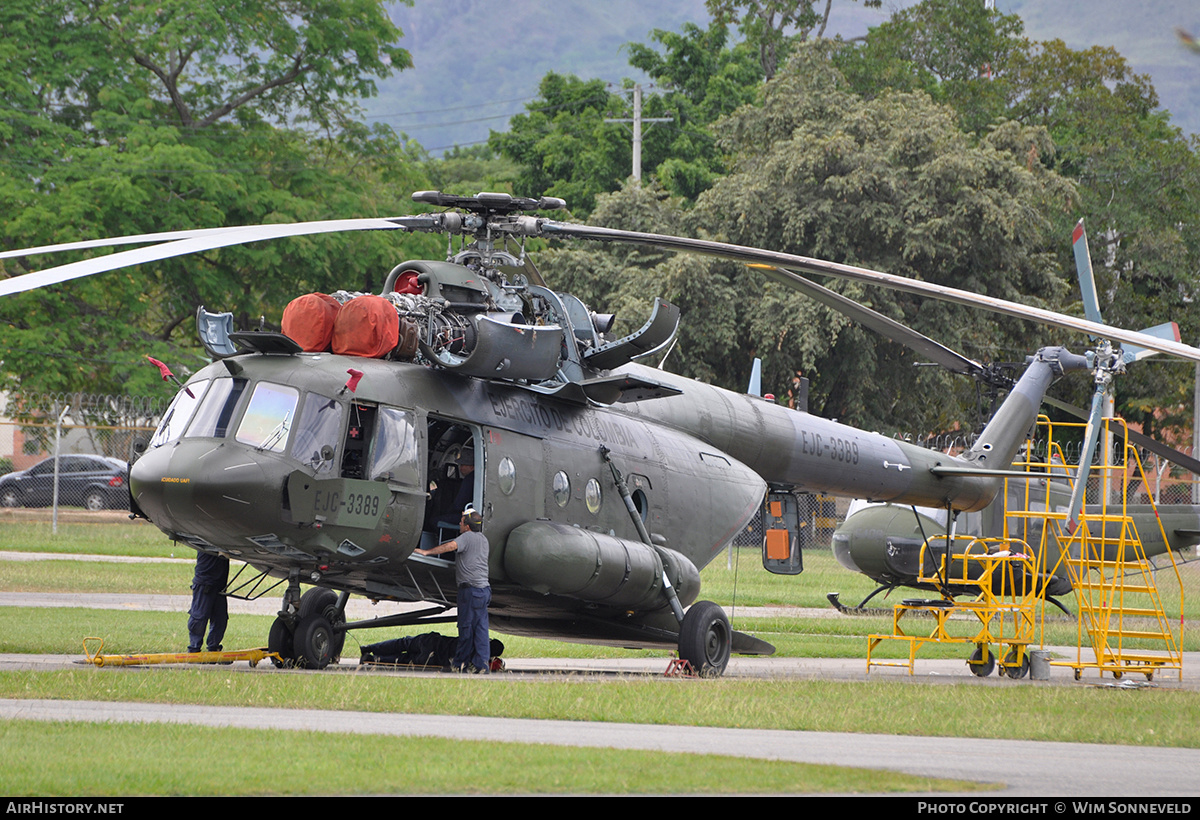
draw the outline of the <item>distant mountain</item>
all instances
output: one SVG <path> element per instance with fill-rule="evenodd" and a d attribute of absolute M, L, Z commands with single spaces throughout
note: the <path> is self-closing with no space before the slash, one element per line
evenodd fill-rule
<path fill-rule="evenodd" d="M 997 5 L 1006 13 L 1017 13 L 1024 21 L 1027 35 L 1034 40 L 1061 39 L 1070 48 L 1083 49 L 1097 45 L 1114 47 L 1137 72 L 1150 75 L 1160 99 L 1161 106 L 1171 112 L 1173 123 L 1189 134 L 1200 134 L 1200 54 L 1183 47 L 1175 33 L 1178 27 L 1200 37 L 1200 4 L 1193 0 L 1077 0 L 1054 2 L 1043 0 L 1000 0 Z"/>
<path fill-rule="evenodd" d="M 453 146 L 485 142 L 490 130 L 505 130 L 510 117 L 525 110 L 525 104 L 536 97 L 538 83 L 549 70 L 617 83 L 626 77 L 648 82 L 646 77 L 628 65 L 625 43 L 648 42 L 652 29 L 678 30 L 688 21 L 705 27 L 710 20 L 703 0 L 604 0 L 513 0 L 504 4 L 482 0 L 417 0 L 412 7 L 394 3 L 389 10 L 405 35 L 401 44 L 412 53 L 415 66 L 380 84 L 380 96 L 367 102 L 367 116 L 405 133 L 436 155 Z M 1001 11 L 1021 15 L 1029 37 L 1036 40 L 1061 39 L 1070 47 L 1114 46 L 1138 72 L 1151 74 L 1163 106 L 1172 113 L 1172 121 L 1188 133 L 1200 133 L 1200 55 L 1181 47 L 1174 31 L 1178 26 L 1200 37 L 1200 5 L 1193 0 L 1157 0 L 1135 3 L 1124 0 L 996 0 Z M 835 0 L 828 35 L 859 36 L 890 17 L 892 7 L 913 5 L 911 0 L 885 3 L 889 10 L 866 9 L 851 0 Z"/>

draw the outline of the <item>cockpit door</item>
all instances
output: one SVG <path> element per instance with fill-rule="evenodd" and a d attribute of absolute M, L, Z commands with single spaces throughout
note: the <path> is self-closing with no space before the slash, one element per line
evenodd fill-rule
<path fill-rule="evenodd" d="M 375 421 L 374 439 L 372 444 L 367 478 L 371 481 L 386 483 L 391 495 L 384 519 L 385 537 L 396 547 L 407 549 L 418 545 L 424 521 L 427 494 L 426 490 L 425 451 L 427 447 L 425 424 L 414 411 L 380 405 Z"/>

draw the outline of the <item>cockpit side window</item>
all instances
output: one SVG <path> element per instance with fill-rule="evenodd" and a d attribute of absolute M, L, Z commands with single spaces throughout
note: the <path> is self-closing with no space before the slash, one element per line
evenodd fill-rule
<path fill-rule="evenodd" d="M 261 381 L 256 385 L 235 437 L 237 441 L 254 447 L 259 450 L 283 452 L 286 446 L 299 398 L 299 392 L 293 388 Z"/>
<path fill-rule="evenodd" d="M 247 379 L 216 379 L 203 400 L 192 424 L 187 431 L 186 438 L 207 437 L 224 438 L 227 434 L 232 418 L 247 384 Z"/>
<path fill-rule="evenodd" d="M 419 451 L 414 416 L 412 412 L 390 407 L 380 407 L 377 419 L 376 437 L 370 465 L 369 480 L 383 479 L 413 486 L 420 484 Z"/>
<path fill-rule="evenodd" d="M 180 437 L 198 407 L 209 381 L 205 380 L 190 385 L 176 395 L 164 416 L 149 444 L 151 449 L 174 441 Z"/>
<path fill-rule="evenodd" d="M 326 396 L 310 393 L 305 398 L 291 452 L 293 458 L 310 467 L 317 475 L 331 472 L 335 462 L 334 458 L 344 415 L 344 406 Z"/>

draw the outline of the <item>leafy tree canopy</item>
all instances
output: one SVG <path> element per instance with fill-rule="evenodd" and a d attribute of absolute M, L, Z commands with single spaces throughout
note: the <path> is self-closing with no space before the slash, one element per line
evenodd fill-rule
<path fill-rule="evenodd" d="M 5 91 L 0 116 L 0 202 L 8 214 L 1 239 L 7 248 L 174 229 L 402 213 L 410 206 L 387 192 L 423 187 L 419 151 L 389 131 L 368 128 L 351 120 L 357 98 L 373 91 L 373 79 L 408 65 L 407 54 L 393 44 L 400 36 L 380 3 L 366 0 L 156 3 L 14 0 L 0 7 L 0 25 L 7 35 L 0 49 L 0 85 Z M 396 257 L 395 238 L 346 235 L 226 249 L 103 275 L 4 300 L 0 307 L 0 337 L 6 379 L 29 390 L 148 391 L 159 375 L 141 360 L 145 353 L 175 364 L 177 372 L 201 364 L 190 320 L 199 304 L 233 311 L 242 325 L 276 321 L 287 300 L 307 290 L 357 289 L 379 284 Z M 71 260 L 60 256 L 5 260 L 0 273 L 15 275 Z"/>
<path fill-rule="evenodd" d="M 749 42 L 757 47 L 763 75 L 767 81 L 773 79 L 780 65 L 784 63 L 792 43 L 805 42 L 811 36 L 816 39 L 824 37 L 830 14 L 833 0 L 825 0 L 823 5 L 817 0 L 706 0 L 706 6 L 716 22 L 737 24 Z M 882 0 L 863 0 L 863 6 L 877 8 L 882 5 Z"/>
<path fill-rule="evenodd" d="M 656 30 L 650 35 L 653 45 L 629 44 L 630 63 L 650 75 L 657 87 L 643 98 L 642 116 L 647 120 L 668 118 L 669 122 L 643 123 L 642 168 L 646 179 L 657 181 L 669 194 L 692 201 L 725 171 L 724 159 L 708 127 L 720 117 L 755 99 L 762 78 L 751 49 L 744 44 L 729 46 L 726 25 L 714 23 L 705 29 L 689 24 L 679 33 Z M 631 82 L 618 90 L 599 80 L 586 81 L 550 73 L 541 82 L 538 99 L 527 105 L 528 113 L 513 117 L 508 133 L 493 132 L 489 142 L 496 152 L 522 166 L 515 185 L 524 194 L 550 194 L 564 198 L 577 216 L 587 217 L 600 193 L 616 191 L 632 173 L 631 125 L 614 121 L 631 118 Z"/>
<path fill-rule="evenodd" d="M 1158 98 L 1147 76 L 1134 74 L 1123 57 L 1110 48 L 1069 49 L 1061 41 L 1031 42 L 1023 37 L 1020 19 L 986 10 L 971 0 L 944 0 L 923 3 L 896 14 L 891 21 L 872 30 L 865 42 L 844 49 L 834 58 L 857 92 L 866 97 L 919 88 L 954 108 L 964 129 L 982 133 L 1007 120 L 1046 129 L 1053 143 L 1053 151 L 1030 150 L 1028 159 L 1074 182 L 1079 193 L 1072 208 L 1052 212 L 1054 248 L 1063 278 L 1071 283 L 1075 313 L 1082 315 L 1069 239 L 1073 224 L 1082 216 L 1087 224 L 1105 320 L 1134 330 L 1172 319 L 1179 322 L 1185 339 L 1200 339 L 1200 318 L 1189 307 L 1195 299 L 1200 258 L 1197 141 L 1185 139 L 1158 107 Z M 1157 426 L 1186 426 L 1190 417 L 1190 369 L 1161 360 L 1141 363 L 1120 379 L 1117 390 L 1119 412 L 1151 430 Z M 1084 385 L 1075 398 L 1083 400 Z"/>
<path fill-rule="evenodd" d="M 825 47 L 805 47 L 765 90 L 762 106 L 746 106 L 718 126 L 723 148 L 734 156 L 734 170 L 703 194 L 684 220 L 694 234 L 864 266 L 997 296 L 1055 303 L 1064 288 L 1054 257 L 1045 252 L 1051 212 L 1065 208 L 1073 198 L 1072 185 L 1039 163 L 1027 163 L 1029 149 L 1048 154 L 1054 151 L 1045 130 L 1009 122 L 977 141 L 957 128 L 953 113 L 920 92 L 892 94 L 869 100 L 857 96 L 829 61 Z M 818 376 L 813 406 L 832 416 L 866 427 L 887 428 L 899 419 L 920 429 L 945 427 L 964 415 L 947 380 L 933 369 L 913 370 L 913 355 L 786 289 L 768 283 L 743 265 L 681 256 L 665 263 L 657 277 L 661 292 L 685 311 L 678 352 L 672 355 L 672 368 L 737 389 L 745 384 L 753 355 L 764 358 L 764 384 L 786 385 L 797 368 Z M 1012 345 L 1028 353 L 1036 333 L 1018 321 L 990 321 L 979 312 L 834 282 L 836 288 L 917 329 L 980 357 Z"/>

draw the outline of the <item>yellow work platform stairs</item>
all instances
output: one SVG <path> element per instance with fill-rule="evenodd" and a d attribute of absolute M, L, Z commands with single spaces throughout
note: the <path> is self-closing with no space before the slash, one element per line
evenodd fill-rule
<path fill-rule="evenodd" d="M 1072 667 L 1078 680 L 1086 667 L 1121 678 L 1126 673 L 1144 674 L 1149 680 L 1161 669 L 1177 670 L 1182 680 L 1183 583 L 1156 506 L 1129 504 L 1130 487 L 1149 487 L 1137 450 L 1126 445 L 1099 447 L 1100 455 L 1088 470 L 1088 485 L 1076 530 L 1068 534 L 1069 503 L 1079 465 L 1065 457 L 1062 442 L 1081 440 L 1086 424 L 1054 423 L 1041 416 L 1036 434 L 1012 469 L 1031 473 L 1029 478 L 1006 478 L 1003 494 L 1005 506 L 999 538 L 933 535 L 922 548 L 918 583 L 943 592 L 940 600 L 907 600 L 893 609 L 892 634 L 870 634 L 866 668 L 889 666 L 907 667 L 911 675 L 917 651 L 926 643 L 975 643 L 968 665 L 974 674 L 986 677 L 995 666 L 990 644 L 1001 648 L 1001 672 L 1009 677 L 1022 677 L 1029 666 L 1028 647 L 1036 642 L 1045 648 L 1045 615 L 1047 586 L 1058 596 L 1066 594 L 1064 580 L 1069 581 L 1077 600 L 1075 659 L 1051 661 L 1051 665 Z M 1177 624 L 1168 616 L 1155 580 L 1155 572 L 1172 572 L 1179 601 L 1171 600 L 1170 609 L 1180 615 Z M 876 659 L 875 650 L 888 641 L 908 642 L 908 658 L 902 661 Z M 933 617 L 933 629 L 906 629 L 905 617 L 918 613 Z M 1171 565 L 1156 569 L 1147 559 L 1143 542 L 1151 542 Z M 1105 419 L 1103 442 L 1112 442 L 1109 430 L 1125 423 L 1118 419 Z M 1134 510 L 1145 532 L 1138 534 Z"/>
<path fill-rule="evenodd" d="M 1067 513 L 1042 513 L 1048 519 L 1044 532 L 1057 539 L 1057 563 L 1051 571 L 1065 572 L 1075 591 L 1078 610 L 1075 660 L 1050 662 L 1054 665 L 1073 668 L 1077 681 L 1088 667 L 1120 678 L 1127 673 L 1143 674 L 1150 681 L 1158 670 L 1176 670 L 1182 681 L 1182 617 L 1176 626 L 1166 613 L 1155 576 L 1157 571 L 1173 572 L 1180 600 L 1170 602 L 1174 611 L 1182 614 L 1182 581 L 1172 552 L 1166 549 L 1165 560 L 1171 563 L 1157 570 L 1147 559 L 1143 541 L 1152 538 L 1158 544 L 1168 543 L 1158 511 L 1150 501 L 1155 532 L 1139 533 L 1130 512 L 1128 497 L 1130 484 L 1149 487 L 1141 460 L 1133 446 L 1100 447 L 1099 462 L 1092 465 L 1078 525 L 1073 533 L 1068 533 Z M 1105 419 L 1105 433 L 1125 423 L 1119 419 Z M 1085 643 L 1091 647 L 1091 658 L 1084 651 Z M 1118 434 L 1124 442 L 1129 437 Z"/>
<path fill-rule="evenodd" d="M 1038 559 L 1022 542 L 1009 539 L 938 535 L 928 539 L 921 550 L 919 582 L 946 591 L 941 599 L 907 600 L 893 608 L 892 634 L 870 634 L 867 658 L 867 673 L 874 667 L 906 667 L 912 675 L 917 651 L 926 643 L 969 643 L 975 646 L 967 661 L 970 671 L 979 677 L 990 675 L 997 663 L 991 648 L 993 644 L 1001 651 L 1000 673 L 1015 679 L 1023 677 L 1030 669 L 1029 646 L 1034 642 L 1037 606 L 1040 599 Z M 878 659 L 873 654 L 883 643 L 896 641 L 908 643 L 907 659 L 902 661 Z M 933 618 L 933 629 L 927 628 L 929 618 L 906 622 L 919 626 L 906 632 L 905 616 L 919 614 Z M 970 596 L 970 600 L 956 600 L 951 595 Z"/>

